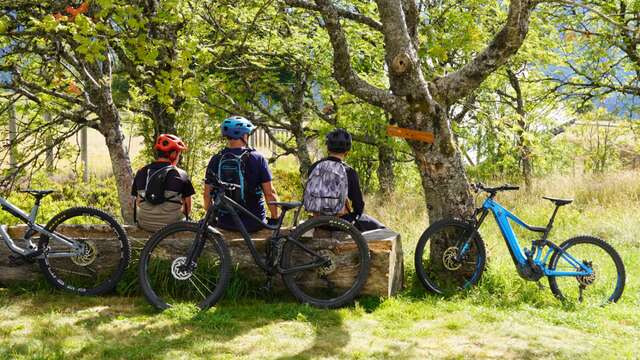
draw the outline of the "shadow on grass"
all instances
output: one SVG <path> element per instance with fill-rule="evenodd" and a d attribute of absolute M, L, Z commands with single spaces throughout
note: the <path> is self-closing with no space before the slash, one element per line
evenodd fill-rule
<path fill-rule="evenodd" d="M 26 342 L 18 342 L 0 351 L 0 357 L 32 356 L 43 356 L 55 358 L 74 357 L 143 359 L 161 357 L 172 351 L 209 358 L 214 355 L 225 355 L 232 357 L 260 354 L 259 349 L 243 347 L 245 334 L 250 339 L 254 337 L 252 332 L 268 327 L 265 331 L 272 331 L 270 326 L 281 327 L 284 323 L 293 322 L 304 325 L 302 334 L 285 334 L 293 339 L 292 348 L 287 348 L 289 340 L 277 338 L 273 340 L 283 344 L 281 349 L 269 349 L 277 354 L 288 354 L 281 359 L 295 359 L 339 357 L 351 337 L 343 322 L 340 311 L 319 309 L 293 302 L 278 295 L 279 301 L 249 300 L 239 300 L 235 298 L 224 300 L 217 307 L 201 313 L 194 308 L 178 306 L 162 313 L 157 312 L 141 298 L 105 297 L 80 297 L 57 292 L 39 291 L 31 293 L 9 291 L 13 294 L 3 293 L 2 305 L 16 305 L 15 319 L 29 319 L 24 322 L 31 328 Z M 78 335 L 90 334 L 86 340 L 78 340 Z M 306 346 L 300 351 L 301 336 Z M 75 341 L 82 341 L 80 345 L 68 346 Z"/>

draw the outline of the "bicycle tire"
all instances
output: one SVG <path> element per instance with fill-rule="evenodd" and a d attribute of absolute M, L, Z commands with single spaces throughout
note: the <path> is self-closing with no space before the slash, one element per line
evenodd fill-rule
<path fill-rule="evenodd" d="M 359 266 L 356 272 L 353 284 L 342 294 L 334 298 L 326 299 L 315 297 L 303 289 L 297 282 L 302 272 L 286 274 L 282 274 L 283 281 L 288 290 L 301 302 L 320 308 L 338 308 L 350 303 L 359 295 L 367 280 L 370 268 L 370 257 L 368 245 L 361 233 L 354 225 L 342 219 L 329 216 L 321 216 L 309 219 L 295 228 L 290 236 L 290 238 L 302 241 L 304 235 L 317 228 L 327 227 L 345 230 L 354 242 L 357 248 L 357 258 L 356 262 Z M 293 263 L 296 257 L 295 250 L 300 247 L 291 241 L 285 241 L 282 252 L 281 267 L 285 269 L 289 268 Z M 338 246 L 334 244 L 323 249 L 326 251 L 337 251 Z M 304 246 L 309 246 L 314 239 L 306 242 Z M 316 270 L 310 269 L 309 273 Z M 324 275 L 327 279 L 330 275 Z M 340 270 L 336 268 L 334 272 Z"/>
<path fill-rule="evenodd" d="M 590 244 L 600 248 L 606 252 L 611 258 L 616 268 L 616 274 L 617 278 L 614 291 L 611 294 L 601 305 L 605 305 L 608 303 L 614 303 L 618 301 L 622 295 L 625 286 L 626 274 L 624 264 L 619 254 L 610 244 L 599 238 L 586 235 L 583 235 L 571 238 L 559 245 L 561 249 L 575 257 L 569 250 L 573 247 L 582 244 Z M 555 297 L 562 301 L 568 300 L 565 293 L 560 289 L 557 276 L 549 276 L 548 280 L 550 288 Z M 549 261 L 549 270 L 556 270 L 561 252 L 556 250 L 552 254 Z"/>
<path fill-rule="evenodd" d="M 484 243 L 480 235 L 471 224 L 455 219 L 444 219 L 431 224 L 424 232 L 417 243 L 414 260 L 417 276 L 423 286 L 430 291 L 442 295 L 447 295 L 453 292 L 469 288 L 476 285 L 479 281 L 484 271 L 486 259 L 486 252 Z M 475 246 L 475 255 L 477 259 L 475 265 L 474 271 L 470 278 L 467 280 L 462 288 L 449 289 L 445 289 L 435 281 L 435 274 L 429 274 L 423 261 L 423 257 L 425 253 L 425 249 L 431 239 L 438 234 L 448 228 L 452 228 L 461 230 L 463 234 L 468 234 L 475 233 L 472 246 Z M 446 270 L 450 272 L 457 271 L 444 268 L 440 270 Z M 456 276 L 453 274 L 447 274 L 447 276 Z M 444 257 L 445 251 L 442 262 L 444 263 Z"/>
<path fill-rule="evenodd" d="M 146 299 L 158 309 L 163 310 L 172 307 L 166 298 L 158 294 L 158 289 L 154 289 L 151 283 L 149 267 L 151 254 L 162 241 L 175 234 L 180 232 L 197 233 L 199 224 L 190 222 L 180 222 L 168 225 L 154 234 L 145 245 L 140 256 L 140 261 L 138 269 L 138 275 L 141 288 Z M 221 235 L 217 234 L 212 231 L 207 231 L 207 241 L 211 241 L 213 247 L 220 259 L 220 263 L 219 280 L 215 283 L 215 288 L 198 302 L 197 307 L 201 310 L 205 310 L 217 303 L 224 294 L 229 283 L 231 272 L 231 255 Z M 174 277 L 175 280 L 182 280 L 176 278 L 171 271 L 169 275 Z M 170 259 L 174 256 L 184 254 L 171 254 Z M 175 238 L 169 240 L 175 243 Z M 211 290 L 210 288 L 205 286 L 206 290 Z M 196 262 L 202 260 L 197 258 Z M 176 257 L 174 262 L 180 257 Z M 190 295 L 185 293 L 185 297 Z"/>
<path fill-rule="evenodd" d="M 49 259 L 46 249 L 42 258 L 38 260 L 39 266 L 44 275 L 45 279 L 55 287 L 63 290 L 82 295 L 99 295 L 108 293 L 114 290 L 117 284 L 121 279 L 129 263 L 131 255 L 131 250 L 128 238 L 126 233 L 122 226 L 117 222 L 113 216 L 102 210 L 91 207 L 74 207 L 62 211 L 56 215 L 46 224 L 45 228 L 51 232 L 56 232 L 57 227 L 68 220 L 72 220 L 71 223 L 77 223 L 71 219 L 89 216 L 105 221 L 109 226 L 113 232 L 120 246 L 120 251 L 119 260 L 117 265 L 105 280 L 90 288 L 74 286 L 69 283 L 69 280 L 65 281 L 53 268 L 52 262 L 57 260 Z M 42 235 L 40 245 L 48 249 L 50 246 L 48 237 Z M 98 259 L 101 254 L 96 252 L 94 261 Z"/>

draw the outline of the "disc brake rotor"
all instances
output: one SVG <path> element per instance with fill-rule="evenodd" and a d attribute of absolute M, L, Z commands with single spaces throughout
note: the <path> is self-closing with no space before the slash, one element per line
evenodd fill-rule
<path fill-rule="evenodd" d="M 318 268 L 318 273 L 320 276 L 324 276 L 328 275 L 332 273 L 336 270 L 337 266 L 336 257 L 335 255 L 332 251 L 325 249 L 318 251 L 318 254 L 323 257 L 329 259 L 329 263 Z"/>
<path fill-rule="evenodd" d="M 79 266 L 88 266 L 92 264 L 96 260 L 98 253 L 95 243 L 93 241 L 85 240 L 81 241 L 85 247 L 84 252 L 82 255 L 75 256 L 71 257 L 71 261 L 75 264 Z"/>
<path fill-rule="evenodd" d="M 186 257 L 177 257 L 173 262 L 171 268 L 171 272 L 173 277 L 178 280 L 187 280 L 191 277 L 193 273 L 188 271 L 185 266 L 186 262 Z"/>
<path fill-rule="evenodd" d="M 455 271 L 459 270 L 462 266 L 460 262 L 455 259 L 458 255 L 458 248 L 456 247 L 450 247 L 444 252 L 443 257 L 443 264 L 446 269 L 450 271 Z"/>

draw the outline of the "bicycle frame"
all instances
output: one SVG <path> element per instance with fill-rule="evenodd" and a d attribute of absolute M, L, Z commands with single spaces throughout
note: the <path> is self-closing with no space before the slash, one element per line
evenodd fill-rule
<path fill-rule="evenodd" d="M 84 254 L 84 247 L 83 245 L 54 232 L 51 232 L 42 226 L 36 223 L 37 216 L 40 205 L 36 202 L 28 215 L 21 209 L 14 205 L 4 198 L 0 197 L 0 207 L 15 217 L 19 219 L 28 225 L 27 232 L 34 231 L 40 234 L 60 242 L 72 248 L 74 252 L 51 252 L 46 255 L 51 258 L 56 257 L 72 257 Z M 23 248 L 17 245 L 8 233 L 6 225 L 0 225 L 0 236 L 8 248 L 13 252 L 22 256 L 29 256 L 37 253 L 42 249 L 38 249 L 30 240 L 27 248 Z M 35 258 L 42 258 L 43 254 L 39 253 Z"/>
<path fill-rule="evenodd" d="M 506 243 L 515 265 L 518 267 L 524 267 L 529 265 L 529 259 L 531 259 L 535 265 L 539 266 L 545 276 L 571 277 L 580 276 L 586 276 L 592 274 L 593 270 L 588 266 L 584 264 L 553 243 L 547 240 L 557 209 L 557 207 L 546 229 L 529 225 L 520 219 L 515 215 L 503 207 L 490 196 L 484 202 L 482 206 L 482 213 L 475 230 L 480 227 L 489 212 L 493 214 L 497 224 Z M 510 220 L 529 231 L 544 233 L 541 240 L 535 242 L 532 246 L 530 257 L 527 256 L 524 248 L 520 246 L 518 239 L 511 225 Z M 548 269 L 547 264 L 549 258 L 554 251 L 558 251 L 561 258 L 577 269 L 581 269 L 581 271 L 558 271 Z M 543 256 L 545 246 L 550 247 Z"/>
<path fill-rule="evenodd" d="M 221 209 L 225 210 L 231 214 L 234 223 L 241 234 L 256 264 L 267 274 L 273 274 L 275 269 L 276 273 L 284 274 L 288 274 L 322 266 L 326 264 L 328 260 L 324 258 L 295 239 L 286 236 L 287 241 L 291 241 L 307 253 L 321 260 L 306 264 L 286 269 L 281 268 L 278 260 L 273 267 L 262 259 L 256 247 L 250 234 L 240 218 L 238 211 L 260 223 L 263 228 L 273 231 L 270 241 L 277 238 L 281 237 L 280 230 L 287 211 L 283 209 L 276 225 L 268 225 L 244 207 L 225 195 L 223 191 L 219 191 L 215 196 L 213 201 L 206 214 L 194 245 L 187 258 L 186 264 L 193 264 L 193 260 L 199 256 L 205 244 L 200 240 L 206 228 L 216 233 L 220 233 L 208 224 L 215 212 Z"/>

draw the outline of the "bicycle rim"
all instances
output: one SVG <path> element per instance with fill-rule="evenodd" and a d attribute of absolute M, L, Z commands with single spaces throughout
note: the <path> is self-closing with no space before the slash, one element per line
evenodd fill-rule
<path fill-rule="evenodd" d="M 415 262 L 417 274 L 423 285 L 428 289 L 438 294 L 449 295 L 465 290 L 476 284 L 479 280 L 484 268 L 485 260 L 485 250 L 484 245 L 478 233 L 468 224 L 456 221 L 436 223 L 426 230 L 418 244 L 415 256 Z M 464 243 L 474 232 L 475 235 L 469 243 L 469 247 L 464 256 L 458 261 L 457 257 Z"/>
<path fill-rule="evenodd" d="M 580 271 L 579 267 L 569 260 L 569 256 L 593 269 L 593 274 L 584 276 L 555 276 L 549 278 L 551 289 L 557 297 L 564 301 L 589 306 L 602 306 L 618 300 L 621 295 L 624 285 L 624 269 L 620 258 L 610 245 L 593 238 L 586 237 L 569 241 L 561 246 L 568 255 L 557 252 L 550 261 L 549 269 L 557 271 L 570 272 Z"/>
<path fill-rule="evenodd" d="M 91 208 L 72 208 L 62 212 L 53 218 L 47 226 L 48 230 L 83 245 L 85 249 L 84 253 L 75 256 L 57 257 L 57 254 L 74 252 L 73 248 L 51 237 L 43 240 L 41 245 L 45 247 L 44 257 L 39 262 L 41 268 L 47 279 L 55 286 L 65 290 L 88 295 L 95 295 L 105 293 L 114 289 L 127 267 L 130 255 L 130 250 L 127 237 L 121 226 L 109 215 L 99 210 Z"/>
<path fill-rule="evenodd" d="M 369 253 L 367 244 L 359 231 L 352 225 L 345 221 L 329 217 L 313 218 L 300 226 L 290 237 L 297 241 L 287 241 L 284 246 L 281 266 L 285 271 L 313 264 L 319 264 L 311 268 L 284 275 L 283 279 L 288 289 L 302 302 L 324 308 L 333 308 L 342 306 L 352 301 L 359 293 L 367 278 L 369 270 Z"/>
<path fill-rule="evenodd" d="M 186 265 L 186 259 L 190 248 L 194 242 L 198 229 L 197 224 L 187 223 L 179 223 L 170 225 L 156 233 L 149 241 L 142 252 L 139 272 L 142 287 L 146 297 L 153 305 L 161 309 L 165 309 L 180 304 L 197 306 L 201 309 L 205 309 L 213 305 L 222 296 L 229 277 L 229 257 L 225 247 L 208 233 L 202 252 L 196 260 L 196 267 L 190 272 Z"/>

